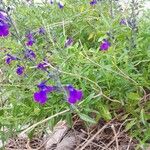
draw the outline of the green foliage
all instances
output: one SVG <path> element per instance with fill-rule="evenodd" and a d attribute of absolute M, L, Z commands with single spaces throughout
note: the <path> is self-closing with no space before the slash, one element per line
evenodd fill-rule
<path fill-rule="evenodd" d="M 130 49 L 130 43 L 131 29 L 127 26 L 118 24 L 121 18 L 121 13 L 115 10 L 115 18 L 111 18 L 109 4 L 105 2 L 96 6 L 92 7 L 85 1 L 77 1 L 69 0 L 66 4 L 63 10 L 59 10 L 56 5 L 52 6 L 48 4 L 37 6 L 29 6 L 17 4 L 12 16 L 20 36 L 20 42 L 13 35 L 5 39 L 0 39 L 0 67 L 3 74 L 0 80 L 0 106 L 0 128 L 5 127 L 8 132 L 4 135 L 2 130 L 0 133 L 2 139 L 5 140 L 14 133 L 19 132 L 23 129 L 25 125 L 30 125 L 42 120 L 47 117 L 58 113 L 68 108 L 77 113 L 81 119 L 90 123 L 94 123 L 100 119 L 111 120 L 121 110 L 130 121 L 126 123 L 126 130 L 131 132 L 131 134 L 143 143 L 147 142 L 150 138 L 150 117 L 149 113 L 150 107 L 149 99 L 150 85 L 150 47 L 149 43 L 150 39 L 150 20 L 144 16 L 139 19 L 139 31 L 137 37 L 137 47 L 134 49 Z M 43 36 L 36 35 L 36 44 L 32 46 L 32 50 L 37 54 L 36 64 L 46 57 L 50 63 L 55 67 L 53 68 L 49 67 L 49 71 L 53 74 L 56 70 L 54 68 L 59 68 L 59 75 L 62 85 L 73 84 L 77 89 L 82 89 L 84 93 L 84 97 L 80 104 L 73 107 L 68 104 L 62 94 L 49 94 L 49 99 L 47 103 L 42 106 L 34 102 L 33 98 L 33 94 L 37 89 L 36 85 L 42 81 L 47 79 L 47 74 L 40 70 L 35 69 L 32 62 L 20 62 L 26 64 L 26 77 L 18 77 L 15 72 L 17 62 L 13 62 L 10 66 L 4 63 L 4 59 L 7 53 L 14 54 L 22 58 L 22 51 L 24 48 L 21 44 L 26 42 L 25 34 L 29 31 L 36 31 L 41 27 L 45 27 L 47 34 Z M 66 119 L 71 126 L 71 112 L 62 116 L 59 116 L 47 123 L 52 127 L 61 119 Z M 111 43 L 110 49 L 105 52 L 99 51 L 100 42 L 105 38 L 109 38 Z M 68 36 L 74 38 L 74 44 L 68 48 L 64 48 L 64 44 Z M 51 79 L 47 83 L 54 85 L 56 81 Z M 15 33 L 13 26 L 11 29 L 12 33 Z M 107 35 L 108 31 L 113 37 Z M 3 51 L 5 48 L 6 52 Z"/>

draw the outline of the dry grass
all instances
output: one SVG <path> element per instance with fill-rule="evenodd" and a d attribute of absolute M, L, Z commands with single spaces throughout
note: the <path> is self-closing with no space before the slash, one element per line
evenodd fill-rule
<path fill-rule="evenodd" d="M 55 143 L 48 149 L 46 149 L 46 145 L 48 141 L 51 136 L 51 134 L 49 135 L 43 132 L 42 134 L 37 133 L 38 137 L 35 137 L 30 140 L 26 138 L 13 138 L 9 140 L 5 147 L 6 150 L 58 150 L 135 150 L 135 148 L 138 143 L 135 139 L 133 139 L 126 133 L 124 129 L 124 125 L 126 121 L 122 122 L 118 121 L 119 120 L 114 119 L 109 122 L 105 122 L 104 120 L 100 120 L 98 124 L 93 126 L 87 127 L 85 123 L 83 121 L 76 117 L 74 117 L 74 124 L 72 129 L 68 128 L 68 132 L 63 135 L 63 133 L 60 141 L 59 139 L 59 142 Z"/>

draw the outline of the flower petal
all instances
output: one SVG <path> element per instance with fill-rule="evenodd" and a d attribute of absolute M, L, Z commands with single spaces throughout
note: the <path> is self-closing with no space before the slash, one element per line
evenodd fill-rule
<path fill-rule="evenodd" d="M 26 69 L 22 66 L 18 66 L 16 70 L 16 72 L 18 75 L 22 75 L 24 73 L 24 69 Z"/>
<path fill-rule="evenodd" d="M 39 30 L 39 34 L 45 34 L 46 33 L 45 29 L 41 27 Z"/>
<path fill-rule="evenodd" d="M 36 57 L 36 53 L 35 55 L 34 51 L 27 49 L 25 51 L 25 58 L 30 59 L 35 59 Z"/>
<path fill-rule="evenodd" d="M 109 41 L 105 39 L 104 39 L 100 46 L 100 50 L 108 50 L 111 45 Z"/>
<path fill-rule="evenodd" d="M 65 43 L 65 48 L 71 46 L 73 43 L 73 37 L 72 39 L 71 37 L 67 39 Z"/>
<path fill-rule="evenodd" d="M 55 87 L 53 86 L 48 86 L 44 83 L 46 82 L 42 82 L 38 85 L 37 85 L 40 90 L 45 92 L 48 93 L 49 93 L 55 90 Z"/>
<path fill-rule="evenodd" d="M 47 93 L 44 91 L 38 91 L 40 92 L 35 92 L 34 95 L 34 100 L 39 103 L 41 104 L 45 104 L 48 98 L 47 97 Z"/>
<path fill-rule="evenodd" d="M 72 85 L 68 85 L 70 86 L 66 86 L 65 89 L 67 90 L 68 94 L 68 101 L 70 104 L 74 104 L 78 101 L 82 99 L 83 95 L 83 92 L 80 90 L 75 89 Z"/>
<path fill-rule="evenodd" d="M 97 0 L 92 0 L 90 3 L 91 7 L 92 6 L 97 4 Z"/>
<path fill-rule="evenodd" d="M 83 92 L 81 90 L 77 90 L 76 97 L 78 100 L 78 101 L 82 99 L 83 95 Z"/>
<path fill-rule="evenodd" d="M 8 35 L 9 33 L 9 26 L 8 25 L 5 21 L 1 20 L 0 21 L 0 37 L 4 37 Z"/>

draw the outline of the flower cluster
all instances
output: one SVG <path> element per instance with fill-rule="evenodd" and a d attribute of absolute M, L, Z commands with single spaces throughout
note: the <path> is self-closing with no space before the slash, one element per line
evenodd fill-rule
<path fill-rule="evenodd" d="M 0 37 L 5 37 L 9 35 L 9 25 L 7 19 L 8 21 L 7 17 L 7 14 L 4 12 L 0 11 Z"/>
<path fill-rule="evenodd" d="M 36 53 L 32 50 L 27 48 L 26 46 L 33 46 L 34 43 L 35 45 L 36 40 L 35 36 L 35 32 L 29 32 L 26 36 L 27 39 L 25 49 L 23 52 L 24 57 L 23 58 L 23 59 L 30 60 L 35 64 L 37 69 L 48 72 L 47 67 L 47 60 L 46 62 L 44 57 L 44 61 L 37 64 L 35 61 L 36 59 Z M 34 97 L 35 102 L 42 104 L 44 104 L 47 102 L 48 98 L 48 94 L 49 94 L 55 91 L 56 92 L 58 88 L 57 86 L 46 85 L 46 82 L 48 81 L 45 81 L 36 86 L 38 87 L 38 91 L 35 92 L 33 97 Z M 82 90 L 79 90 L 75 88 L 71 85 L 68 85 L 63 87 L 64 90 L 67 95 L 67 102 L 70 104 L 74 104 L 81 100 L 83 98 L 83 94 Z M 0 15 L 0 28 L 0 36 L 1 34 L 2 29 L 3 31 L 3 36 L 5 36 L 9 34 L 9 30 L 5 15 L 4 16 L 1 12 Z M 111 45 L 111 44 L 107 39 L 103 39 L 99 49 L 102 51 L 104 51 L 108 50 Z M 25 70 L 26 67 L 21 65 L 17 65 L 16 69 L 16 73 L 20 76 L 24 74 Z M 8 54 L 7 53 L 7 57 L 5 61 L 8 66 L 12 61 L 19 60 L 18 58 L 12 55 Z M 70 46 L 72 46 L 74 41 L 72 37 L 68 37 L 65 42 L 64 44 L 64 48 L 66 48 Z M 36 36 L 38 31 L 38 35 L 43 35 L 43 37 L 46 33 L 46 30 L 42 27 L 38 28 L 40 29 L 36 32 Z M 64 5 L 61 1 L 57 1 L 58 6 L 61 10 L 64 6 Z M 90 3 L 91 6 L 97 4 L 97 0 L 92 0 Z M 50 4 L 54 4 L 54 0 L 50 0 Z M 5 28 L 3 29 L 2 24 L 2 22 Z M 6 34 L 7 32 L 5 31 L 8 31 L 8 34 Z"/>
<path fill-rule="evenodd" d="M 44 61 L 43 62 L 39 62 L 37 65 L 35 61 L 36 59 L 36 54 L 33 50 L 26 48 L 27 49 L 23 50 L 23 59 L 19 59 L 19 58 L 13 55 L 9 54 L 6 55 L 5 62 L 6 64 L 10 65 L 12 61 L 19 60 L 17 61 L 25 59 L 31 61 L 35 64 L 37 69 L 44 71 L 47 71 L 48 73 L 47 68 L 48 68 L 47 63 L 48 62 L 44 57 Z M 26 35 L 27 40 L 28 38 L 28 43 L 27 41 L 26 45 L 30 46 L 34 45 L 32 44 L 35 43 L 35 39 L 33 35 L 34 35 L 33 33 L 29 32 L 30 33 Z M 16 69 L 17 76 L 18 74 L 19 76 L 24 74 L 25 68 L 26 67 L 22 66 L 18 65 Z M 73 43 L 73 38 L 69 37 L 69 39 L 68 37 L 65 43 L 65 48 L 71 46 Z M 44 35 L 46 34 L 46 30 L 42 27 L 41 26 L 37 32 L 38 33 L 40 34 L 38 35 Z"/>
<path fill-rule="evenodd" d="M 46 85 L 46 82 L 43 82 L 36 86 L 38 87 L 38 91 L 34 93 L 34 98 L 35 102 L 37 102 L 41 104 L 45 104 L 47 102 L 48 98 L 48 94 L 54 92 L 52 91 L 56 91 L 57 87 L 55 86 L 50 86 Z M 67 85 L 69 86 L 64 86 L 64 90 L 66 91 L 67 95 L 67 100 L 69 104 L 74 104 L 81 100 L 83 96 L 83 92 L 80 90 L 75 89 L 72 85 Z M 36 55 L 34 51 L 30 49 L 26 49 L 22 52 L 24 52 L 24 59 L 30 60 L 34 60 L 36 59 Z M 33 35 L 30 31 L 30 33 L 26 35 L 27 40 L 28 40 L 26 44 L 28 46 L 32 46 L 35 42 L 35 40 Z M 10 65 L 12 61 L 19 60 L 19 58 L 10 54 L 7 54 L 7 56 L 5 60 L 6 64 Z M 37 64 L 37 69 L 39 69 L 45 71 L 46 71 L 47 67 L 47 62 L 44 58 L 44 61 Z M 25 71 L 25 67 L 20 65 L 18 65 L 16 69 L 16 73 L 20 76 L 24 74 Z M 73 38 L 70 37 L 66 40 L 64 48 L 65 47 L 66 48 L 72 45 L 73 43 Z M 44 35 L 46 32 L 44 28 L 39 28 L 38 32 L 40 35 Z M 60 4 L 60 8 L 62 7 Z"/>
<path fill-rule="evenodd" d="M 46 82 L 43 82 L 38 85 L 37 86 L 39 90 L 38 91 L 34 93 L 34 98 L 35 102 L 37 102 L 41 104 L 45 104 L 47 102 L 48 98 L 48 94 L 54 91 L 56 91 L 57 87 L 55 86 L 48 86 L 47 87 Z M 68 95 L 67 98 L 68 103 L 70 104 L 74 104 L 79 101 L 83 98 L 83 92 L 80 90 L 75 89 L 72 85 L 67 85 L 69 86 L 65 86 L 64 88 L 66 91 Z"/>
<path fill-rule="evenodd" d="M 21 60 L 15 56 L 13 56 L 9 54 L 7 54 L 5 61 L 6 64 L 10 65 L 12 61 L 19 60 Z M 16 69 L 16 73 L 20 76 L 21 75 L 23 75 L 25 68 L 22 66 L 18 65 Z"/>
<path fill-rule="evenodd" d="M 36 56 L 36 53 L 35 55 L 34 51 L 27 49 L 24 51 L 24 58 L 27 59 L 31 60 L 35 60 Z M 10 55 L 12 54 L 7 54 L 5 61 L 6 64 L 10 65 L 12 61 L 18 60 L 22 60 L 20 59 L 15 56 Z M 25 68 L 26 67 L 18 65 L 16 69 L 16 72 L 19 76 L 24 74 Z"/>

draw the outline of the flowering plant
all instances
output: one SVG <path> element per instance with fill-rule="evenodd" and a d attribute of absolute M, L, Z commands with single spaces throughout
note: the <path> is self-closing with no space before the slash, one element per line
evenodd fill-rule
<path fill-rule="evenodd" d="M 150 67 L 149 62 L 150 58 L 149 51 L 149 42 L 150 38 L 149 33 L 149 20 L 144 17 L 135 19 L 136 15 L 133 9 L 123 15 L 116 2 L 109 3 L 109 2 L 94 0 L 88 2 L 80 1 L 76 2 L 69 0 L 65 3 L 50 0 L 48 3 L 40 5 L 32 4 L 29 6 L 22 3 L 16 3 L 13 10 L 8 11 L 8 5 L 13 5 L 15 4 L 10 2 L 6 5 L 5 3 L 0 4 L 1 8 L 0 15 L 0 79 L 1 108 L 0 111 L 0 127 L 6 127 L 9 132 L 4 135 L 0 135 L 4 141 L 14 132 L 23 130 L 25 125 L 31 125 L 59 112 L 70 109 L 65 114 L 47 122 L 48 126 L 53 126 L 59 119 L 65 119 L 71 123 L 73 113 L 77 113 L 81 118 L 89 123 L 95 123 L 101 118 L 107 120 L 111 120 L 115 115 L 119 116 L 119 112 L 123 112 L 122 118 L 127 118 L 129 115 L 131 120 L 126 126 L 127 130 L 135 131 L 134 136 L 139 139 L 144 137 L 138 137 L 144 130 L 149 131 L 149 121 L 150 117 L 148 114 L 149 108 L 149 101 L 150 84 L 149 79 Z M 145 141 L 149 139 L 146 132 L 145 131 Z M 136 7 L 132 3 L 131 8 Z"/>

